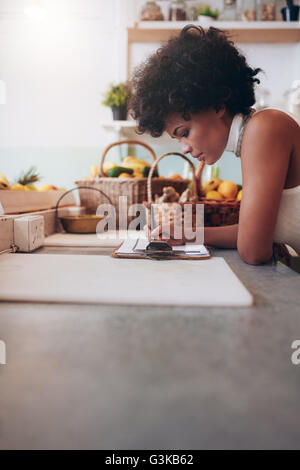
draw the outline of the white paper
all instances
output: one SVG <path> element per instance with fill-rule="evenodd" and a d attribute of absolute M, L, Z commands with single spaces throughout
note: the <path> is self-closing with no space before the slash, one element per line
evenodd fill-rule
<path fill-rule="evenodd" d="M 125 240 L 116 253 L 117 254 L 122 254 L 135 255 L 139 253 L 143 253 L 146 249 L 146 248 L 149 243 L 148 239 L 140 239 L 136 240 L 128 238 L 130 239 Z M 172 247 L 173 251 L 184 251 L 186 255 L 208 256 L 210 254 L 204 245 L 190 244 L 185 245 L 175 246 Z"/>

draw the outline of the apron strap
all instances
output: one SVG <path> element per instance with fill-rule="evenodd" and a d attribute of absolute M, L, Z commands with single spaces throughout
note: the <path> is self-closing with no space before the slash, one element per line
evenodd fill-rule
<path fill-rule="evenodd" d="M 249 115 L 245 115 L 243 119 L 243 123 L 242 124 L 239 136 L 236 151 L 236 155 L 239 159 L 241 155 L 241 153 L 242 140 L 245 130 L 245 128 L 248 122 L 252 117 L 255 114 L 256 110 L 254 109 L 252 109 Z"/>

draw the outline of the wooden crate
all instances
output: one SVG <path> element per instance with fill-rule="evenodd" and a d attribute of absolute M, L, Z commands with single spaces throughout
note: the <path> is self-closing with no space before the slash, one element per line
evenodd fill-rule
<path fill-rule="evenodd" d="M 59 199 L 66 191 L 53 190 L 49 191 L 26 191 L 4 190 L 0 190 L 0 202 L 3 208 L 4 214 L 15 214 L 31 212 L 55 208 Z M 72 205 L 76 205 L 76 201 L 74 193 L 68 193 L 62 200 L 59 205 L 59 207 L 63 207 Z M 0 214 L 1 212 L 1 205 L 0 207 Z"/>

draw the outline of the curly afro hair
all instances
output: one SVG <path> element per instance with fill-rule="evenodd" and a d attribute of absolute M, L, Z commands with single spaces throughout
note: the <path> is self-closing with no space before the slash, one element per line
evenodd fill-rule
<path fill-rule="evenodd" d="M 160 137 L 164 131 L 167 117 L 171 112 L 179 112 L 185 120 L 189 120 L 192 113 L 213 108 L 218 111 L 223 105 L 232 116 L 238 113 L 249 114 L 251 106 L 255 103 L 254 82 L 260 83 L 259 79 L 253 77 L 263 70 L 258 68 L 252 69 L 247 63 L 245 58 L 228 38 L 226 32 L 212 27 L 206 31 L 201 27 L 189 25 L 182 30 L 179 36 L 174 37 L 159 49 L 137 68 L 131 81 L 132 93 L 129 105 L 130 113 L 137 122 L 138 133 L 142 134 L 148 132 L 154 137 Z"/>

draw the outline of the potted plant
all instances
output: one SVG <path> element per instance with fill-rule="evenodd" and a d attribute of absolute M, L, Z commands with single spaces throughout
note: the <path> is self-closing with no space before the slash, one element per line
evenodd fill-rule
<path fill-rule="evenodd" d="M 128 83 L 122 82 L 118 84 L 111 84 L 108 89 L 104 96 L 104 101 L 103 99 L 102 104 L 106 106 L 111 107 L 113 115 L 113 120 L 126 120 L 127 116 L 127 104 L 130 94 L 130 89 Z"/>
<path fill-rule="evenodd" d="M 216 20 L 217 19 L 219 15 L 219 11 L 218 9 L 212 10 L 209 5 L 204 7 L 198 8 L 196 11 L 196 16 L 199 22 L 204 25 L 208 24 L 212 21 Z"/>

